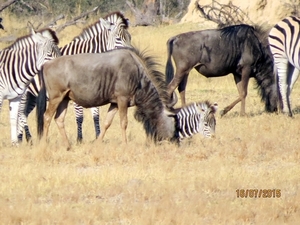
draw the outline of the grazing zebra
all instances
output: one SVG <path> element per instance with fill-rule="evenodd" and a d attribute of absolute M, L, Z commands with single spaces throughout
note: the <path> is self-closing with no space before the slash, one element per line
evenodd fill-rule
<path fill-rule="evenodd" d="M 131 47 L 131 37 L 128 31 L 128 20 L 119 12 L 113 12 L 102 19 L 101 18 L 96 22 L 83 30 L 81 34 L 73 39 L 70 43 L 61 48 L 62 55 L 71 55 L 85 53 L 99 53 L 121 47 Z M 18 137 L 20 143 L 22 141 L 23 131 L 24 126 L 27 141 L 29 141 L 31 137 L 27 124 L 26 119 L 35 106 L 36 104 L 36 97 L 40 89 L 40 84 L 37 76 L 29 87 L 27 95 L 23 96 L 22 105 L 20 108 L 20 123 Z M 77 127 L 77 141 L 80 142 L 82 141 L 83 108 L 75 103 L 74 104 Z M 100 135 L 99 116 L 99 107 L 91 108 L 95 128 L 96 138 Z M 26 104 L 26 98 L 28 99 Z"/>
<path fill-rule="evenodd" d="M 60 55 L 59 50 L 57 46 L 58 42 L 58 38 L 56 37 L 55 32 L 49 29 L 45 29 L 36 33 L 32 30 L 32 34 L 19 38 L 10 46 L 4 49 L 0 53 L 0 111 L 4 99 L 9 99 L 10 111 L 11 135 L 11 140 L 13 144 L 17 144 L 18 139 L 17 138 L 18 110 L 21 97 L 32 79 L 39 71 L 44 63 Z"/>
<path fill-rule="evenodd" d="M 195 102 L 183 108 L 181 108 L 177 114 L 177 121 L 179 136 L 180 139 L 186 138 L 198 133 L 202 134 L 205 137 L 214 137 L 215 131 L 216 121 L 214 115 L 217 110 L 217 104 L 211 104 L 207 101 L 205 102 Z"/>
<path fill-rule="evenodd" d="M 274 60 L 275 73 L 277 71 L 277 84 L 279 88 L 280 107 L 283 113 L 288 113 L 289 116 L 292 116 L 290 101 L 290 95 L 294 84 L 298 78 L 300 71 L 300 18 L 293 16 L 289 16 L 291 17 L 287 17 L 275 25 L 271 30 L 269 34 L 269 41 L 270 47 Z"/>

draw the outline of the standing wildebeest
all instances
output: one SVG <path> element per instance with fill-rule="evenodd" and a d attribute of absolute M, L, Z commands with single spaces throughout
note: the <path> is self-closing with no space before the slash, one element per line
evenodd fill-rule
<path fill-rule="evenodd" d="M 180 137 L 186 137 L 200 131 L 206 136 L 210 136 L 210 132 L 214 133 L 215 125 L 214 114 L 216 110 L 216 105 L 204 104 L 196 104 L 196 107 L 185 110 L 179 110 L 180 118 L 175 115 L 170 115 L 165 112 L 166 107 L 164 102 L 168 101 L 166 89 L 166 84 L 164 80 L 164 75 L 156 69 L 157 64 L 153 61 L 152 57 L 147 57 L 133 49 L 120 49 L 100 54 L 83 54 L 68 56 L 63 56 L 44 65 L 40 75 L 41 79 L 41 90 L 39 94 L 37 103 L 38 125 L 38 132 L 40 137 L 43 134 L 42 138 L 45 143 L 47 137 L 49 126 L 54 113 L 56 113 L 55 118 L 57 125 L 67 147 L 69 150 L 70 146 L 64 127 L 64 120 L 69 100 L 73 101 L 84 107 L 93 107 L 111 103 L 104 127 L 104 128 L 96 142 L 102 141 L 106 131 L 112 122 L 115 113 L 119 110 L 123 141 L 127 143 L 126 133 L 127 123 L 127 110 L 129 106 L 137 106 L 135 117 L 138 121 L 143 123 L 148 137 L 157 141 L 165 139 L 178 142 Z M 197 121 L 201 128 L 197 129 L 193 123 L 197 117 L 201 117 Z M 46 94 L 45 87 L 48 93 L 49 97 L 48 107 L 46 111 Z M 186 124 L 191 122 L 190 126 Z"/>
<path fill-rule="evenodd" d="M 250 26 L 246 25 L 236 25 L 227 27 L 220 29 L 211 29 L 207 30 L 183 33 L 169 39 L 167 43 L 168 49 L 168 57 L 166 67 L 166 79 L 168 84 L 168 94 L 172 93 L 177 86 L 180 93 L 182 105 L 185 105 L 185 90 L 189 73 L 191 69 L 195 68 L 200 73 L 206 77 L 218 77 L 227 75 L 232 73 L 240 96 L 231 104 L 221 111 L 221 115 L 225 115 L 230 110 L 241 101 L 241 115 L 245 115 L 245 99 L 247 95 L 247 89 L 250 76 L 255 78 L 263 101 L 265 101 L 265 109 L 270 112 L 277 111 L 277 95 L 275 81 L 273 74 L 273 62 L 267 45 L 263 46 L 258 36 L 263 35 L 261 30 L 257 30 Z M 171 58 L 172 56 L 176 66 L 176 70 L 175 77 Z"/>

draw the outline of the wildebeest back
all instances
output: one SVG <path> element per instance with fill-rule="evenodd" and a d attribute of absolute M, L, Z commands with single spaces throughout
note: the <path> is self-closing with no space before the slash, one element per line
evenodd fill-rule
<path fill-rule="evenodd" d="M 137 67 L 134 63 L 134 59 L 131 55 L 130 50 L 122 49 L 99 54 L 83 54 L 63 56 L 49 62 L 44 65 L 44 71 L 46 87 L 48 89 L 59 89 L 64 88 L 64 91 L 69 91 L 68 97 L 78 104 L 84 107 L 90 107 L 94 105 L 103 105 L 109 102 L 116 102 L 116 98 L 121 95 L 124 96 L 128 96 L 132 98 L 141 77 L 137 71 Z M 53 82 L 53 78 L 59 81 L 60 82 Z M 118 50 L 118 55 L 113 52 Z M 60 81 L 63 76 L 64 81 Z M 52 82 L 47 82 L 50 78 Z M 73 88 L 77 92 L 72 92 Z"/>

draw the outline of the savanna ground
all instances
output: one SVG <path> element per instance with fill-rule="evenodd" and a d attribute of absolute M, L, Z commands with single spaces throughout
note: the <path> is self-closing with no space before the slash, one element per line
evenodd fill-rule
<path fill-rule="evenodd" d="M 62 141 L 55 123 L 51 124 L 49 144 L 47 150 L 42 151 L 37 146 L 35 112 L 29 116 L 29 123 L 34 138 L 32 147 L 24 142 L 20 147 L 12 147 L 10 143 L 10 130 L 8 101 L 4 103 L 0 116 L 0 219 L 0 224 L 297 224 L 300 220 L 300 188 L 299 143 L 300 132 L 299 95 L 300 89 L 297 83 L 292 95 L 294 118 L 289 118 L 283 115 L 265 113 L 253 81 L 251 79 L 246 105 L 247 116 L 239 117 L 240 103 L 222 119 L 217 112 L 216 138 L 209 140 L 196 136 L 184 142 L 181 147 L 166 143 L 156 146 L 145 146 L 145 133 L 141 125 L 133 119 L 134 107 L 129 110 L 129 123 L 127 132 L 129 141 L 127 145 L 121 143 L 118 115 L 107 133 L 103 146 L 96 146 L 92 143 L 95 134 L 89 110 L 85 110 L 84 133 L 84 144 L 76 145 L 76 128 L 73 108 L 71 104 L 66 119 L 66 129 L 73 146 L 71 151 L 65 151 L 61 146 Z M 232 75 L 220 78 L 207 79 L 193 71 L 190 75 L 187 88 L 187 98 L 189 102 L 208 99 L 212 102 L 217 102 L 220 110 L 232 102 L 237 96 L 237 90 Z M 129 28 L 134 45 L 142 49 L 147 48 L 149 52 L 155 56 L 162 65 L 162 71 L 166 60 L 166 42 L 169 37 L 182 32 L 207 28 L 200 24 L 178 24 L 169 26 Z M 275 189 L 280 191 L 280 196 L 268 198 L 237 198 L 237 189 Z M 62 45 L 67 43 L 80 32 L 80 28 L 70 27 L 59 35 Z M 101 108 L 102 119 L 106 116 L 107 105 Z M 18 23 L 10 17 L 12 26 Z"/>

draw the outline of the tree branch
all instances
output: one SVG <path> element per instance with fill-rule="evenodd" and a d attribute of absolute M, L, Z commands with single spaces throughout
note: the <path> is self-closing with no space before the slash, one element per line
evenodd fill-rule
<path fill-rule="evenodd" d="M 98 6 L 93 9 L 89 11 L 83 13 L 78 16 L 74 17 L 73 19 L 68 21 L 65 23 L 61 25 L 56 28 L 56 32 L 58 33 L 60 32 L 67 27 L 73 25 L 77 23 L 79 19 L 80 19 L 87 16 L 92 13 L 98 10 L 99 6 Z"/>
<path fill-rule="evenodd" d="M 10 0 L 6 1 L 6 2 L 1 4 L 0 7 L 0 12 L 4 10 L 4 9 L 18 1 L 19 0 Z"/>

